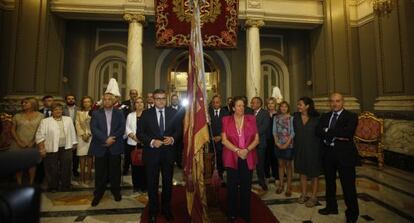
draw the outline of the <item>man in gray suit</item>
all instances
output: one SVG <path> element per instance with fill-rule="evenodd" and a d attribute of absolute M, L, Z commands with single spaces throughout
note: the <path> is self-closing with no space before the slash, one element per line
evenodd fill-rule
<path fill-rule="evenodd" d="M 77 112 L 76 99 L 75 95 L 71 94 L 67 94 L 65 97 L 65 101 L 66 105 L 63 110 L 63 115 L 66 116 L 70 117 L 72 120 L 75 127 L 76 114 Z M 72 165 L 72 172 L 75 178 L 79 176 L 78 166 L 79 168 L 79 158 L 76 153 L 76 149 L 73 149 L 72 160 L 73 160 Z"/>
<path fill-rule="evenodd" d="M 259 135 L 259 141 L 260 141 L 258 146 L 257 151 L 258 160 L 256 168 L 259 184 L 266 192 L 268 188 L 265 181 L 265 156 L 267 144 L 267 138 L 269 134 L 268 132 L 270 128 L 269 127 L 270 123 L 269 114 L 267 110 L 263 109 L 263 100 L 259 97 L 253 97 L 251 100 L 251 107 L 253 110 L 256 117 L 256 123 Z"/>

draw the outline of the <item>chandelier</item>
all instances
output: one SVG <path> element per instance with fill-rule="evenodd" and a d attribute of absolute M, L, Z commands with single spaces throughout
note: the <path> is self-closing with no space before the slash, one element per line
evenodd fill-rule
<path fill-rule="evenodd" d="M 387 15 L 390 14 L 393 9 L 394 5 L 394 0 L 373 0 L 373 9 L 374 13 L 378 15 L 379 16 L 383 15 Z"/>

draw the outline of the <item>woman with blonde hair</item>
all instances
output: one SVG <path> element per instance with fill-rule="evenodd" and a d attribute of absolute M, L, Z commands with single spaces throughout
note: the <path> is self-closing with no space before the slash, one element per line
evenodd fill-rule
<path fill-rule="evenodd" d="M 91 136 L 92 136 L 90 128 L 90 122 L 91 118 L 90 113 L 93 103 L 93 99 L 89 96 L 84 96 L 81 100 L 81 105 L 80 103 L 81 110 L 77 110 L 75 125 L 78 138 L 77 152 L 75 153 L 79 156 L 80 166 L 80 180 L 82 184 L 88 184 L 92 179 L 92 166 L 93 158 L 88 155 L 89 146 L 91 141 Z"/>
<path fill-rule="evenodd" d="M 14 116 L 12 120 L 12 127 L 11 131 L 13 140 L 11 144 L 12 148 L 21 148 L 21 149 L 34 147 L 35 143 L 35 135 L 37 130 L 40 123 L 43 118 L 43 114 L 38 111 L 39 104 L 37 100 L 33 97 L 27 97 L 21 100 L 22 111 Z M 36 167 L 32 167 L 28 169 L 29 177 L 29 185 L 33 184 L 35 177 L 36 171 Z M 16 172 L 16 179 L 18 184 L 22 184 L 22 178 L 23 172 Z"/>

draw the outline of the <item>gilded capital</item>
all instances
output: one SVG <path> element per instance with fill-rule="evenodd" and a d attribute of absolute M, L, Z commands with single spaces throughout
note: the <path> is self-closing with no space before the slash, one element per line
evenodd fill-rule
<path fill-rule="evenodd" d="M 125 20 L 130 23 L 132 22 L 136 22 L 143 23 L 145 22 L 145 16 L 142 14 L 137 14 L 127 13 L 123 15 L 124 20 Z"/>
<path fill-rule="evenodd" d="M 248 27 L 255 27 L 259 28 L 265 25 L 264 21 L 261 19 L 247 19 L 245 23 L 245 26 Z"/>

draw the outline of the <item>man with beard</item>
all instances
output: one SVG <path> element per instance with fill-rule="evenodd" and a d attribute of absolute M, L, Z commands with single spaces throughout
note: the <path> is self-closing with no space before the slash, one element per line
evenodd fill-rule
<path fill-rule="evenodd" d="M 65 97 L 65 101 L 66 105 L 63 110 L 63 115 L 71 118 L 74 125 L 75 125 L 76 115 L 77 112 L 76 99 L 75 95 L 71 94 L 67 94 Z M 72 162 L 72 172 L 75 178 L 79 176 L 78 166 L 79 168 L 79 158 L 76 154 L 76 149 L 73 149 Z"/>

